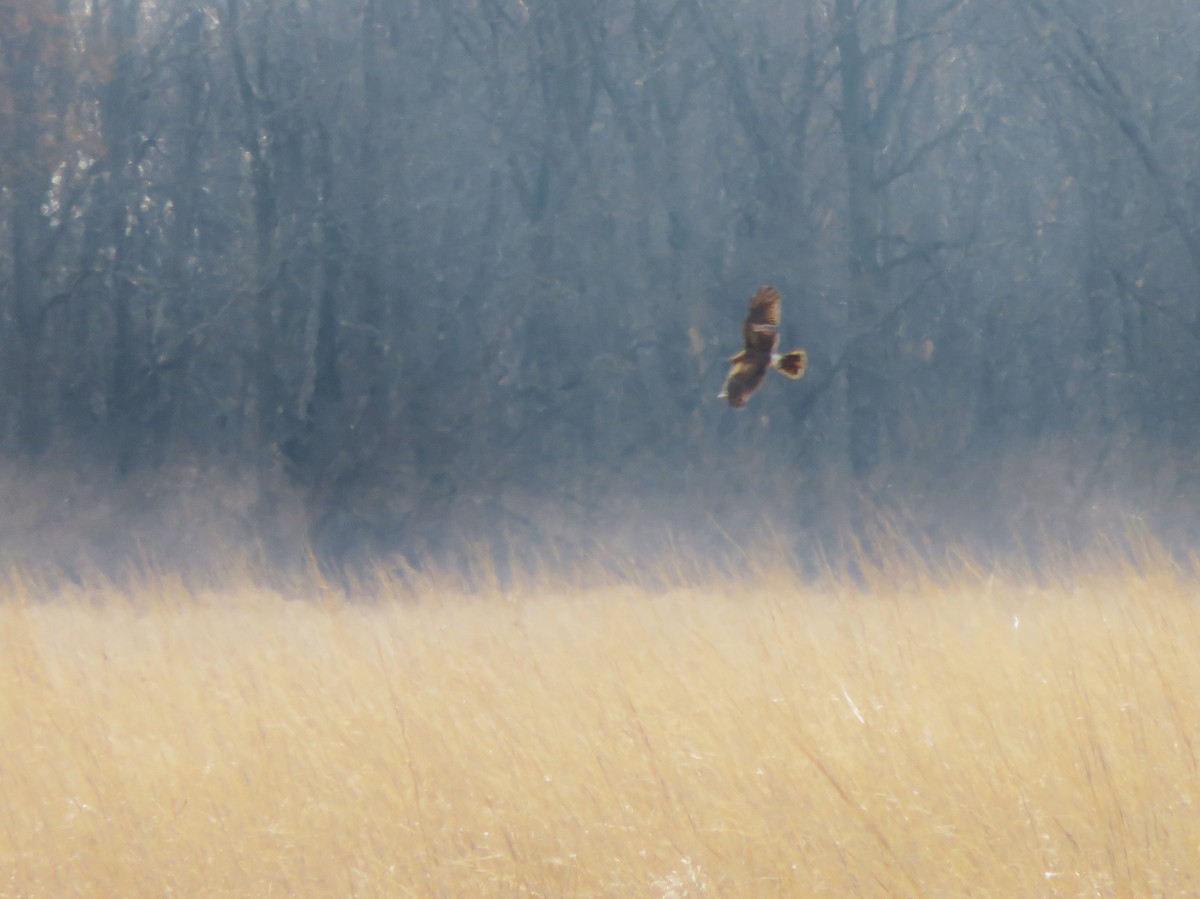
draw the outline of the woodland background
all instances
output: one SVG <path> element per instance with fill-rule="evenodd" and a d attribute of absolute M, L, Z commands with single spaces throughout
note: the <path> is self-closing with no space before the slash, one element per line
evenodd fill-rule
<path fill-rule="evenodd" d="M 1188 0 L 562 0 L 0 0 L 0 556 L 69 565 L 141 554 L 188 565 L 252 544 L 283 564 L 312 549 L 331 563 L 401 554 L 415 564 L 472 540 L 497 549 L 610 540 L 649 551 L 667 541 L 706 552 L 767 529 L 801 552 L 844 536 L 880 510 L 920 539 L 1012 546 L 1051 532 L 1074 539 L 1117 521 L 1138 521 L 1187 543 L 1200 499 L 1200 6 Z M 774 377 L 740 414 L 715 399 L 751 292 L 766 282 L 784 291 L 784 343 L 809 349 L 810 374 L 795 385 Z"/>

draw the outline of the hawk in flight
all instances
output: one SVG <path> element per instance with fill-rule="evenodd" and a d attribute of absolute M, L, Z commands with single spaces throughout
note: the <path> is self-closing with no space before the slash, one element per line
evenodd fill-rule
<path fill-rule="evenodd" d="M 761 384 L 770 365 L 793 380 L 802 377 L 807 367 L 807 353 L 801 349 L 778 355 L 781 294 L 775 287 L 763 286 L 750 300 L 748 313 L 743 326 L 744 349 L 730 359 L 732 366 L 719 397 L 726 398 L 733 408 L 742 408 Z"/>

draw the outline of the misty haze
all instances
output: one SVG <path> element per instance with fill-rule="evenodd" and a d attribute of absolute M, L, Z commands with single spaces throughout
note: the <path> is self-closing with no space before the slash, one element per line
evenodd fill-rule
<path fill-rule="evenodd" d="M 1174 540 L 1196 523 L 1200 329 L 1194 287 L 1200 264 L 1198 13 L 1188 3 L 886 2 L 371 2 L 47 0 L 3 5 L 0 319 L 6 556 L 56 564 L 106 564 L 143 553 L 185 565 L 254 543 L 276 564 L 293 563 L 309 547 L 334 565 L 401 556 L 413 564 L 469 543 L 504 553 L 556 539 L 646 545 L 668 531 L 706 551 L 770 524 L 801 555 L 884 513 L 926 537 L 1011 546 L 1045 535 L 1078 540 L 1135 516 Z M 796 385 L 771 382 L 741 414 L 716 399 L 751 295 L 766 283 L 783 292 L 782 344 L 809 350 L 809 373 Z"/>
<path fill-rule="evenodd" d="M 19 722 L 4 757 L 65 752 L 0 791 L 25 797 L 0 831 L 1 895 L 154 893 L 262 895 L 279 882 L 303 895 L 505 895 L 885 895 L 889 893 L 1032 895 L 1075 876 L 1067 892 L 1177 895 L 1196 888 L 1200 872 L 1177 847 L 1200 839 L 1195 758 L 1157 780 L 1134 775 L 1200 740 L 1196 553 L 1200 482 L 1200 4 L 1173 0 L 0 0 L 0 530 L 2 659 L 0 733 Z M 239 771 L 206 799 L 254 835 L 307 822 L 329 859 L 250 839 L 246 858 L 278 858 L 280 871 L 241 879 L 231 837 L 191 881 L 168 870 L 178 847 L 141 852 L 145 821 L 180 821 L 214 757 Z M 338 849 L 352 818 L 320 759 L 371 794 L 386 828 Z M 76 840 L 47 789 L 83 820 L 100 805 L 116 845 Z M 140 734 L 168 760 L 144 796 L 126 790 L 148 766 Z M 52 863 L 89 854 L 114 861 L 67 878 Z M 1012 827 L 969 809 L 983 784 Z M 944 872 L 938 833 L 970 834 Z M 584 758 L 560 726 L 614 749 Z M 906 759 L 881 769 L 861 734 Z M 785 807 L 812 808 L 811 831 L 783 821 Z M 1015 860 L 1009 870 L 983 849 L 996 834 Z M 403 873 L 375 864 L 406 845 Z M 1124 713 L 1144 701 L 1159 731 Z M 744 844 L 716 837 L 727 812 Z M 1023 764 L 1051 772 L 1030 787 Z M 662 802 L 624 803 L 649 788 Z"/>

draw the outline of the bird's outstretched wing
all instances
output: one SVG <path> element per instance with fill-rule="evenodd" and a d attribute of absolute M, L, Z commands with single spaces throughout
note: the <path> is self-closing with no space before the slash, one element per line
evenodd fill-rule
<path fill-rule="evenodd" d="M 743 408 L 749 398 L 760 386 L 766 374 L 768 357 L 757 357 L 742 351 L 730 360 L 732 366 L 719 397 L 726 398 L 733 408 Z"/>
<path fill-rule="evenodd" d="M 778 327 L 780 323 L 781 297 L 779 290 L 769 286 L 763 286 L 750 300 L 748 313 L 743 326 L 743 335 L 746 353 L 773 353 L 778 342 Z"/>

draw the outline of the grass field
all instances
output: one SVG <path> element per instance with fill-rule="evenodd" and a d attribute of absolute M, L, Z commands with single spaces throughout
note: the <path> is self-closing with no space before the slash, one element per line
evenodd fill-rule
<path fill-rule="evenodd" d="M 10 575 L 0 600 L 0 896 L 332 896 L 1000 896 L 1180 896 L 1200 894 L 1200 579 L 1149 549 L 1133 563 L 1063 564 L 1061 578 L 951 564 L 937 571 L 895 562 L 853 578 L 832 573 L 804 580 L 785 567 L 690 586 L 632 587 L 622 578 L 530 581 L 507 588 L 458 589 L 450 579 L 382 580 L 356 601 L 314 583 L 282 591 L 246 586 L 192 591 L 170 576 L 147 576 L 140 587 L 52 588 Z"/>

